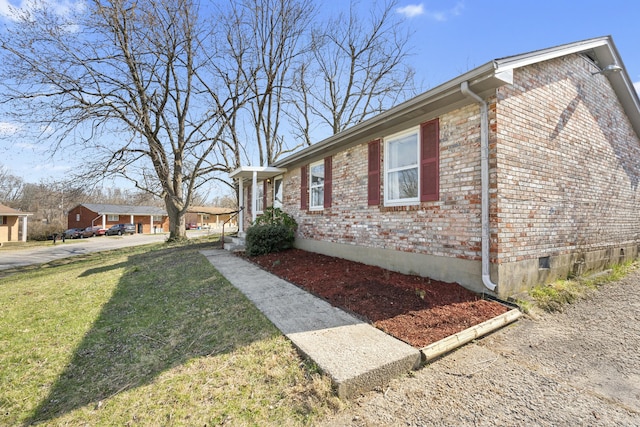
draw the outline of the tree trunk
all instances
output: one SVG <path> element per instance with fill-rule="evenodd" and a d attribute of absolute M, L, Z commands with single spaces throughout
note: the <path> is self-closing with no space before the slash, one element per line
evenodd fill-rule
<path fill-rule="evenodd" d="M 170 230 L 169 241 L 173 241 L 187 239 L 186 235 L 185 220 L 184 213 L 181 207 L 176 205 L 173 198 L 170 195 L 165 198 L 165 203 L 167 212 L 169 219 L 169 228 Z"/>

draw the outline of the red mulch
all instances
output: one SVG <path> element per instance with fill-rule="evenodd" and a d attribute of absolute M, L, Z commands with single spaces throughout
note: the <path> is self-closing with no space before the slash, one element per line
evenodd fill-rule
<path fill-rule="evenodd" d="M 402 274 L 355 262 L 296 249 L 292 249 L 283 252 L 248 258 L 266 270 L 323 298 L 333 305 L 347 310 L 367 320 L 385 332 L 416 347 L 420 348 L 506 312 L 510 309 L 496 302 L 482 299 L 476 294 L 455 283 L 446 283 L 427 278 Z"/>

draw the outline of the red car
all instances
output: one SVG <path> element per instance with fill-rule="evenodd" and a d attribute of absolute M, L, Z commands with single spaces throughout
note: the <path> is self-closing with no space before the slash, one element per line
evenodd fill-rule
<path fill-rule="evenodd" d="M 186 230 L 188 230 L 197 229 L 198 227 L 196 223 L 186 223 L 186 227 L 185 225 Z"/>
<path fill-rule="evenodd" d="M 100 236 L 105 235 L 106 229 L 103 228 L 98 226 L 94 226 L 92 227 L 88 227 L 82 231 L 81 237 L 83 238 L 87 237 Z"/>

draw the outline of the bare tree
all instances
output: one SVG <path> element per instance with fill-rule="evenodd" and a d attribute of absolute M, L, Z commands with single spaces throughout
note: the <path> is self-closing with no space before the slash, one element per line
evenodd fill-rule
<path fill-rule="evenodd" d="M 312 141 L 310 134 L 318 125 L 328 127 L 333 135 L 380 112 L 409 97 L 414 91 L 413 84 L 414 70 L 404 65 L 409 53 L 409 34 L 402 26 L 394 11 L 397 2 L 391 0 L 380 7 L 375 3 L 370 9 L 368 19 L 362 17 L 362 11 L 357 10 L 358 2 L 352 1 L 348 15 L 342 14 L 317 28 L 312 35 L 312 58 L 299 69 L 296 81 L 299 96 L 296 103 L 297 109 L 293 122 L 301 135 L 309 145 Z"/>
<path fill-rule="evenodd" d="M 85 149 L 100 153 L 83 173 L 83 177 L 93 179 L 116 176 L 129 180 L 136 186 L 163 199 L 170 221 L 170 239 L 185 238 L 184 215 L 195 192 L 206 180 L 218 177 L 217 173 L 229 171 L 229 166 L 219 149 L 220 140 L 225 131 L 230 111 L 242 104 L 238 99 L 221 98 L 217 91 L 219 82 L 210 67 L 217 53 L 204 47 L 216 46 L 215 35 L 200 17 L 197 4 L 190 0 L 159 0 L 150 2 L 93 0 L 82 3 L 72 13 L 58 14 L 46 2 L 35 1 L 29 10 L 16 11 L 15 20 L 0 36 L 1 47 L 6 56 L 0 68 L 4 84 L 3 102 L 9 104 L 16 117 L 38 131 L 40 139 L 56 150 L 71 146 L 78 152 Z"/>
<path fill-rule="evenodd" d="M 12 174 L 10 170 L 3 165 L 0 165 L 0 203 L 11 206 L 15 203 L 21 200 L 24 190 L 24 183 L 23 179 Z"/>
<path fill-rule="evenodd" d="M 309 47 L 310 26 L 316 10 L 312 0 L 244 0 L 236 3 L 232 1 L 229 14 L 224 24 L 229 56 L 233 62 L 232 69 L 242 72 L 240 77 L 248 83 L 249 97 L 245 111 L 238 109 L 234 110 L 239 117 L 235 117 L 235 124 L 244 119 L 250 123 L 253 133 L 250 137 L 254 142 L 260 166 L 270 164 L 283 155 L 298 149 L 302 145 L 286 139 L 281 127 L 286 110 L 292 103 L 293 85 L 295 67 Z M 237 139 L 238 127 L 232 126 L 231 131 Z"/>
<path fill-rule="evenodd" d="M 59 228 L 65 228 L 67 224 L 67 215 L 69 210 L 78 204 L 86 201 L 87 195 L 83 188 L 66 182 L 44 181 L 37 183 L 25 183 L 21 199 L 16 202 L 16 206 L 23 211 L 34 213 L 34 221 L 41 221 L 47 224 L 53 224 Z"/>
<path fill-rule="evenodd" d="M 225 181 L 228 172 L 257 156 L 260 165 L 270 164 L 284 154 L 310 143 L 319 124 L 329 127 L 335 134 L 402 99 L 412 82 L 412 72 L 401 64 L 408 55 L 407 38 L 393 14 L 394 2 L 372 11 L 368 21 L 361 20 L 354 11 L 323 24 L 323 31 L 311 32 L 317 17 L 312 0 L 247 0 L 209 5 L 210 23 L 201 18 L 197 0 L 158 0 L 150 2 L 94 0 L 69 4 L 66 13 L 55 11 L 48 0 L 33 0 L 27 9 L 15 10 L 14 18 L 0 33 L 0 48 L 4 53 L 0 68 L 0 100 L 11 119 L 22 127 L 30 138 L 58 153 L 91 159 L 76 171 L 75 183 L 93 183 L 106 178 L 120 178 L 164 201 L 170 220 L 170 239 L 185 237 L 184 216 L 192 200 L 200 195 L 209 179 Z M 283 118 L 290 117 L 288 130 Z"/>

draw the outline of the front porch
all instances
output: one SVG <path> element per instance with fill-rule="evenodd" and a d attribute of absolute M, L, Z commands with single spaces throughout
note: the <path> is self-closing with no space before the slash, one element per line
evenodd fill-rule
<path fill-rule="evenodd" d="M 240 209 L 238 223 L 238 231 L 243 233 L 244 227 L 245 215 L 250 215 L 251 222 L 255 221 L 259 211 L 254 207 L 259 206 L 259 200 L 258 183 L 262 182 L 269 185 L 270 181 L 276 177 L 285 173 L 287 169 L 283 168 L 256 166 L 243 166 L 230 173 L 230 178 L 238 181 L 238 205 Z M 245 187 L 250 185 L 251 193 L 247 201 L 245 198 Z M 249 202 L 249 209 L 245 209 L 247 202 Z M 266 193 L 263 189 L 263 198 Z"/>

